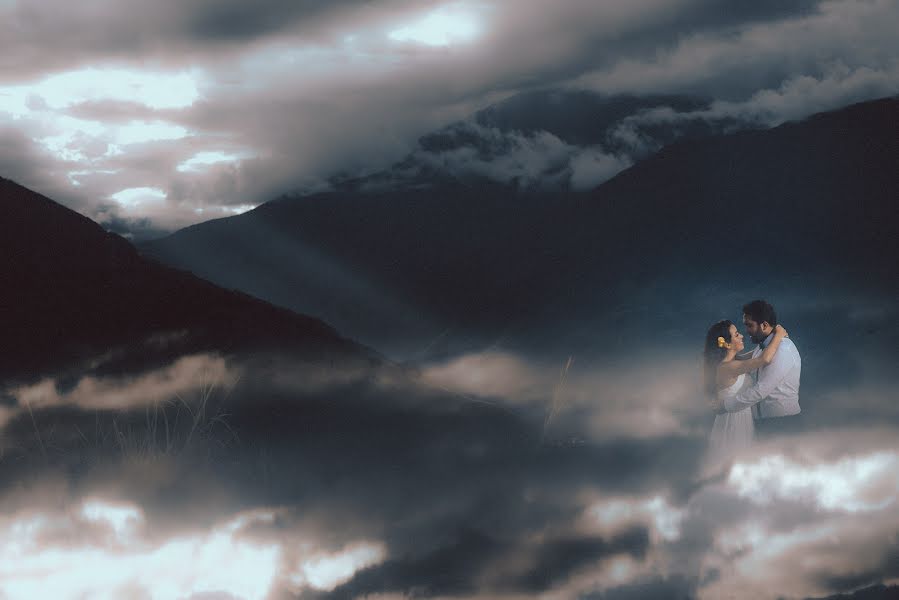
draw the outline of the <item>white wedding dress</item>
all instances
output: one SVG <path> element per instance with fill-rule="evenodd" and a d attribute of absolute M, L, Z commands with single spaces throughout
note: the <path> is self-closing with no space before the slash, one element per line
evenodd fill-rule
<path fill-rule="evenodd" d="M 753 417 L 750 409 L 747 408 L 737 412 L 732 412 L 716 415 L 710 436 L 707 463 L 711 467 L 720 467 L 726 464 L 742 451 L 751 446 L 754 434 L 754 428 Z M 742 390 L 744 386 L 750 384 L 750 379 L 744 374 L 740 374 L 732 386 L 718 390 L 718 398 L 722 401 L 727 397 L 736 395 Z"/>

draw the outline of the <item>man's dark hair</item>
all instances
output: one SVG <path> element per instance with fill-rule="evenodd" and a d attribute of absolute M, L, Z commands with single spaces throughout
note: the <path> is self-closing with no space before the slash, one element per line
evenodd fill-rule
<path fill-rule="evenodd" d="M 748 316 L 753 321 L 759 324 L 766 322 L 773 328 L 777 325 L 777 317 L 773 306 L 764 300 L 755 300 L 742 307 L 743 313 Z"/>

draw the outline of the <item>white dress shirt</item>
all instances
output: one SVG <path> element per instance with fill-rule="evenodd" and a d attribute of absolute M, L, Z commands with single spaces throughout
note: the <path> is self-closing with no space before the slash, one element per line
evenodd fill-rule
<path fill-rule="evenodd" d="M 727 412 L 736 412 L 758 404 L 758 409 L 752 411 L 757 418 L 768 418 L 794 415 L 800 413 L 799 396 L 801 361 L 798 351 L 790 338 L 782 339 L 771 364 L 763 367 L 751 375 L 757 375 L 755 383 L 735 395 L 724 398 L 724 407 Z M 773 333 L 752 352 L 752 358 L 758 357 L 773 338 Z"/>

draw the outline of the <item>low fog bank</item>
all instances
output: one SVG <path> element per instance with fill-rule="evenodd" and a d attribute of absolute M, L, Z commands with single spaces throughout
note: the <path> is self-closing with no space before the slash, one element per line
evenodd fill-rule
<path fill-rule="evenodd" d="M 874 303 L 772 297 L 803 356 L 802 402 L 806 431 L 758 445 L 731 465 L 707 472 L 706 438 L 711 419 L 699 395 L 699 347 L 707 322 L 727 316 L 738 322 L 741 298 L 709 296 L 690 312 L 660 314 L 643 322 L 627 314 L 603 318 L 627 327 L 602 327 L 595 346 L 514 350 L 507 342 L 409 365 L 340 368 L 277 356 L 194 355 L 139 375 L 88 375 L 72 383 L 52 379 L 4 391 L 2 411 L 0 590 L 11 599 L 51 589 L 59 596 L 191 598 L 218 592 L 237 598 L 453 597 L 470 598 L 679 596 L 757 598 L 824 596 L 899 578 L 893 557 L 899 544 L 897 417 L 888 349 L 895 327 L 894 308 Z"/>

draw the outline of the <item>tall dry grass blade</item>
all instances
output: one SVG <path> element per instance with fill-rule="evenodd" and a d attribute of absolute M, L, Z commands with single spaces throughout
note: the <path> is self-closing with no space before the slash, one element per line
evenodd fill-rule
<path fill-rule="evenodd" d="M 561 402 L 561 394 L 570 368 L 574 360 L 573 356 L 569 356 L 565 365 L 561 370 L 559 381 L 555 387 L 551 401 L 550 409 L 545 419 L 540 439 L 541 445 L 545 439 L 547 430 L 552 420 L 558 412 Z"/>
<path fill-rule="evenodd" d="M 36 423 L 36 420 L 31 407 L 30 401 L 27 399 L 25 399 L 25 403 L 28 410 L 41 451 L 43 457 L 46 459 L 47 455 L 45 447 L 38 427 Z"/>

